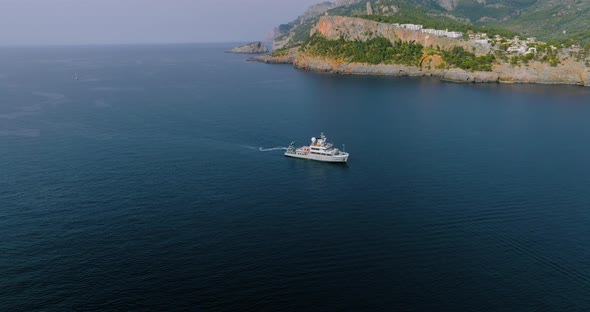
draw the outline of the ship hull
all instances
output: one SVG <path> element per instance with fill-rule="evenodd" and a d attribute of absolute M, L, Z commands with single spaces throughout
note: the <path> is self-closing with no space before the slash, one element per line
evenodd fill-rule
<path fill-rule="evenodd" d="M 323 162 L 340 163 L 346 163 L 348 159 L 348 155 L 336 155 L 332 156 L 326 155 L 308 154 L 304 155 L 293 153 L 285 153 L 285 156 L 290 157 L 304 159 L 319 161 Z"/>

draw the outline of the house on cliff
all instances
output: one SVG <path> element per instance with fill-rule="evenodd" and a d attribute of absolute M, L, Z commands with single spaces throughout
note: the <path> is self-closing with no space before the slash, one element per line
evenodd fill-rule
<path fill-rule="evenodd" d="M 421 30 L 423 27 L 423 25 L 411 24 L 402 24 L 399 26 L 405 29 L 412 30 Z"/>
<path fill-rule="evenodd" d="M 460 38 L 463 36 L 463 32 L 457 32 L 453 31 L 449 32 L 448 29 L 444 30 L 430 29 L 422 29 L 420 30 L 422 33 L 431 34 L 437 36 L 453 38 L 455 39 Z"/>

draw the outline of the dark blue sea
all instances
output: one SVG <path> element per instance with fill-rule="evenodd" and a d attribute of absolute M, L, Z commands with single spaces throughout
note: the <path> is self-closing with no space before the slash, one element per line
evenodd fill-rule
<path fill-rule="evenodd" d="M 299 71 L 289 66 L 246 62 L 247 56 L 222 53 L 232 44 L 200 44 L 192 45 L 40 47 L 0 48 L 0 311 L 190 310 L 202 311 L 590 311 L 590 88 L 576 86 L 457 84 L 430 79 L 340 76 Z M 301 146 L 323 131 L 338 148 L 344 143 L 351 156 L 346 166 L 285 158 L 280 150 L 259 150 L 287 146 L 292 140 Z"/>

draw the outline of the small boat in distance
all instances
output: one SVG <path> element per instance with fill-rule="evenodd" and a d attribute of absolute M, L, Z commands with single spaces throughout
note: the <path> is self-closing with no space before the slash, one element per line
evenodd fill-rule
<path fill-rule="evenodd" d="M 310 146 L 304 146 L 296 148 L 293 141 L 287 149 L 284 155 L 288 157 L 307 159 L 326 162 L 346 163 L 350 154 L 333 147 L 332 143 L 328 143 L 325 135 L 322 132 L 319 140 L 312 136 Z"/>

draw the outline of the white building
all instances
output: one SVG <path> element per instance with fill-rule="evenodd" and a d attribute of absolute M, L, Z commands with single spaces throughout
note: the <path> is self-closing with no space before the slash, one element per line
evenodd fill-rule
<path fill-rule="evenodd" d="M 445 36 L 451 38 L 461 38 L 463 35 L 464 34 L 460 32 L 456 32 L 452 31 L 450 32 L 447 30 L 427 29 L 421 29 L 421 32 L 424 33 L 431 34 L 437 36 Z"/>
<path fill-rule="evenodd" d="M 445 35 L 445 31 L 441 30 L 431 29 L 422 29 L 421 32 L 438 36 L 443 36 Z"/>
<path fill-rule="evenodd" d="M 419 30 L 423 28 L 423 25 L 409 24 L 401 24 L 400 27 L 411 30 Z"/>
<path fill-rule="evenodd" d="M 507 52 L 515 52 L 519 54 L 523 54 L 527 51 L 525 47 L 521 46 L 512 46 L 507 49 Z"/>
<path fill-rule="evenodd" d="M 460 32 L 450 31 L 452 32 L 446 31 L 445 34 L 446 37 L 458 39 L 456 38 L 462 38 L 463 34 L 464 33 Z"/>

